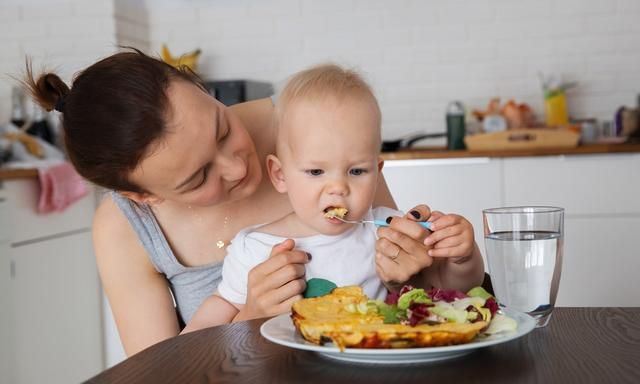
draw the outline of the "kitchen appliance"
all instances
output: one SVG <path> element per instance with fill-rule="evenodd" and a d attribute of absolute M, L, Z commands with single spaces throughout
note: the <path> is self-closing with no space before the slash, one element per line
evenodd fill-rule
<path fill-rule="evenodd" d="M 248 80 L 224 80 L 222 81 L 206 81 L 205 86 L 208 92 L 218 100 L 227 106 L 247 101 L 268 97 L 274 93 L 273 87 L 271 83 Z"/>
<path fill-rule="evenodd" d="M 409 148 L 415 143 L 421 140 L 425 139 L 442 138 L 447 136 L 446 131 L 441 133 L 417 133 L 411 134 L 397 140 L 393 140 L 383 141 L 382 146 L 382 152 L 392 152 L 400 150 Z"/>

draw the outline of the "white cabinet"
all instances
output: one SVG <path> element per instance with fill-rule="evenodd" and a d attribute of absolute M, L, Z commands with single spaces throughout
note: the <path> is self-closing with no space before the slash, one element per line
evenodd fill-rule
<path fill-rule="evenodd" d="M 91 237 L 91 225 L 95 204 L 94 195 L 90 194 L 61 213 L 38 215 L 35 210 L 39 188 L 37 179 L 23 179 L 4 182 L 2 193 L 4 206 L 0 205 L 0 246 L 2 251 L 0 261 L 0 279 L 2 291 L 2 322 L 0 352 L 0 382 L 15 383 L 34 383 L 38 382 L 57 383 L 79 382 L 87 379 L 101 371 L 104 367 L 102 342 L 101 295 Z"/>
<path fill-rule="evenodd" d="M 386 161 L 383 170 L 384 177 L 399 208 L 405 211 L 420 203 L 428 204 L 433 210 L 459 214 L 468 219 L 474 226 L 476 240 L 480 245 L 483 240 L 482 227 L 482 209 L 502 205 L 502 164 L 500 159 L 483 158 L 406 160 Z"/>
<path fill-rule="evenodd" d="M 565 208 L 565 248 L 563 268 L 558 297 L 558 305 L 569 306 L 640 306 L 640 297 L 628 285 L 637 279 L 637 271 L 640 266 L 640 246 L 637 241 L 640 230 L 640 154 L 628 154 L 558 156 L 512 159 L 504 159 L 505 205 L 553 205 Z"/>
<path fill-rule="evenodd" d="M 9 240 L 8 234 L 10 223 L 7 212 L 8 212 L 5 189 L 1 180 L 0 182 L 0 383 L 14 383 L 13 372 L 11 368 L 13 364 L 13 357 L 10 346 L 12 322 L 11 311 L 12 302 L 11 285 L 11 264 Z"/>
<path fill-rule="evenodd" d="M 640 235 L 640 153 L 617 154 L 495 158 L 389 161 L 385 163 L 384 173 L 390 189 L 399 207 L 405 210 L 420 202 L 428 203 L 433 209 L 462 214 L 474 225 L 476 240 L 484 251 L 481 209 L 495 206 L 550 205 L 566 208 L 564 262 L 557 304 L 563 306 L 640 306 L 640 297 L 631 286 L 637 278 L 637 271 L 640 267 L 640 246 L 637 239 Z"/>
<path fill-rule="evenodd" d="M 83 381 L 98 373 L 102 369 L 101 348 L 101 310 L 100 293 L 92 248 L 91 235 L 88 231 L 12 248 L 14 275 L 12 282 L 14 295 L 13 311 L 13 328 L 15 363 L 18 382 L 31 383 L 55 382 L 66 383 Z"/>
<path fill-rule="evenodd" d="M 607 216 L 624 215 L 640 215 L 640 154 L 612 154 L 608 155 L 585 155 L 515 158 L 504 159 L 505 197 L 505 205 L 542 204 L 564 207 L 567 215 L 603 215 Z"/>
<path fill-rule="evenodd" d="M 37 179 L 29 179 L 6 182 L 5 187 L 8 204 L 8 214 L 11 218 L 11 226 L 9 232 L 12 244 L 19 244 L 23 242 L 31 242 L 35 239 L 40 239 L 48 236 L 72 233 L 76 231 L 90 228 L 95 208 L 95 198 L 91 193 L 68 207 L 62 212 L 53 212 L 45 215 L 39 214 L 35 210 L 39 196 L 39 185 Z"/>
<path fill-rule="evenodd" d="M 11 274 L 11 261 L 9 255 L 9 244 L 0 240 L 0 383 L 14 383 L 12 368 L 13 364 L 13 357 L 10 346 L 12 324 L 11 308 L 12 304 L 11 286 L 10 282 Z M 1 221 L 3 216 L 0 216 Z"/>
<path fill-rule="evenodd" d="M 565 218 L 565 249 L 562 272 L 557 301 L 558 306 L 640 306 L 639 292 L 637 287 L 638 273 L 640 269 L 640 250 L 638 239 L 640 232 L 640 216 L 635 217 L 616 217 L 596 219 L 592 218 Z"/>

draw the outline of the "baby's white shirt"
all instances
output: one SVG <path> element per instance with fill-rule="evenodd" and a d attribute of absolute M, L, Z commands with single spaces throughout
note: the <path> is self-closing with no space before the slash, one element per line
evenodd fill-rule
<path fill-rule="evenodd" d="M 387 290 L 376 274 L 375 257 L 376 226 L 370 223 L 354 225 L 347 231 L 337 236 L 317 235 L 294 239 L 296 244 L 295 248 L 310 253 L 312 257 L 311 261 L 305 265 L 305 280 L 320 278 L 328 280 L 339 286 L 360 285 L 370 299 L 385 299 Z M 222 270 L 222 279 L 218 287 L 218 294 L 228 301 L 237 304 L 242 304 L 246 302 L 248 275 L 250 270 L 267 259 L 273 246 L 285 240 L 287 238 L 260 232 L 260 225 L 241 230 L 234 238 L 228 248 Z M 390 216 L 403 216 L 402 212 L 387 207 L 378 207 L 369 211 L 364 220 L 384 220 Z"/>

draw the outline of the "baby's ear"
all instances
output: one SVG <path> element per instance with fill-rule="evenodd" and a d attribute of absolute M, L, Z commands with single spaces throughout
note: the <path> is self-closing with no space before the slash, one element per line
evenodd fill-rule
<path fill-rule="evenodd" d="M 384 164 L 384 160 L 381 159 L 383 158 L 379 158 L 378 161 L 378 172 L 381 172 L 383 168 Z"/>
<path fill-rule="evenodd" d="M 266 159 L 266 165 L 268 174 L 272 183 L 277 191 L 281 193 L 286 193 L 287 189 L 283 171 L 281 163 L 279 159 L 274 155 L 269 154 Z"/>

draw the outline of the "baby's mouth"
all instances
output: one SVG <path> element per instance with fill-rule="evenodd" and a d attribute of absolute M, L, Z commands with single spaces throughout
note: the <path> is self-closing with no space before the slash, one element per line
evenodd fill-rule
<path fill-rule="evenodd" d="M 328 219 L 344 219 L 348 213 L 348 209 L 341 207 L 330 206 L 324 209 L 324 217 Z"/>

